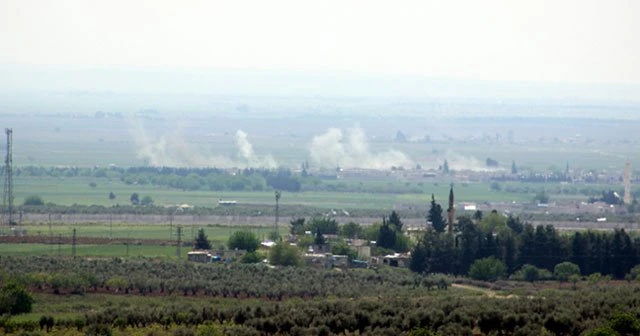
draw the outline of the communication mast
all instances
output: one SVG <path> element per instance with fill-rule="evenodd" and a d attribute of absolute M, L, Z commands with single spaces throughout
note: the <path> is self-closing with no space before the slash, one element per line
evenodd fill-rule
<path fill-rule="evenodd" d="M 14 225 L 13 215 L 13 179 L 12 156 L 12 128 L 6 128 L 5 131 L 7 140 L 6 141 L 6 154 L 4 170 L 5 177 L 4 182 L 3 207 L 3 221 L 5 215 L 8 215 L 7 221 L 6 223 L 10 226 Z"/>
<path fill-rule="evenodd" d="M 624 195 L 623 200 L 626 205 L 632 204 L 631 203 L 631 170 L 630 163 L 628 160 L 626 163 L 624 174 Z"/>

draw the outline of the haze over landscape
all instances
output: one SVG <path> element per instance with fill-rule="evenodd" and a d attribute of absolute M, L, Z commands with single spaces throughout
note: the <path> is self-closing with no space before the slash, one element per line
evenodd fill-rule
<path fill-rule="evenodd" d="M 0 335 L 158 335 L 395 335 L 404 336 L 539 335 L 640 335 L 640 42 L 639 0 L 442 1 L 250 1 L 0 0 L 0 122 L 7 140 L 1 141 L 3 200 L 0 221 Z"/>

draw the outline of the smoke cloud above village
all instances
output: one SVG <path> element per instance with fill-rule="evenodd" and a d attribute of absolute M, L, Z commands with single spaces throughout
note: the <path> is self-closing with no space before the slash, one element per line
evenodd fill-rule
<path fill-rule="evenodd" d="M 320 167 L 327 168 L 354 168 L 377 169 L 388 169 L 392 167 L 403 167 L 407 168 L 411 167 L 415 164 L 408 156 L 401 152 L 396 150 L 388 150 L 379 152 L 375 152 L 370 149 L 364 131 L 358 127 L 353 127 L 344 131 L 338 128 L 329 128 L 325 133 L 315 136 L 312 140 L 310 147 L 310 156 L 313 162 Z"/>
<path fill-rule="evenodd" d="M 183 133 L 186 126 L 182 123 L 173 131 L 156 136 L 147 131 L 142 122 L 136 119 L 131 122 L 130 132 L 135 142 L 137 157 L 152 166 L 190 167 L 210 167 L 229 168 L 233 167 L 242 168 L 252 167 L 259 168 L 274 168 L 278 166 L 276 160 L 270 155 L 260 156 L 256 154 L 249 140 L 248 134 L 241 130 L 236 131 L 235 140 L 237 154 L 228 156 L 217 154 L 206 153 L 206 151 L 191 144 Z"/>

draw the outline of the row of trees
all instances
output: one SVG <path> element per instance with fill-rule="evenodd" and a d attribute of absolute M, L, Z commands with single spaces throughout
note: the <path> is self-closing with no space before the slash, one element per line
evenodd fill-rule
<path fill-rule="evenodd" d="M 55 294 L 100 292 L 165 295 L 196 295 L 214 297 L 246 297 L 276 300 L 293 297 L 326 297 L 333 294 L 339 297 L 352 297 L 373 296 L 383 292 L 394 296 L 407 291 L 417 294 L 425 294 L 437 284 L 433 275 L 418 275 L 406 270 L 378 270 L 356 269 L 339 272 L 303 267 L 285 267 L 272 269 L 262 265 L 230 264 L 200 264 L 166 260 L 134 259 L 86 260 L 79 258 L 31 257 L 4 257 L 0 258 L 0 283 L 16 282 L 38 290 Z M 282 258 L 281 264 L 286 264 L 288 244 L 280 244 L 281 251 L 274 252 L 274 258 Z M 299 256 L 299 250 L 294 246 L 292 255 Z M 448 277 L 440 276 L 446 282 L 452 282 Z"/>
<path fill-rule="evenodd" d="M 482 214 L 477 214 L 474 219 L 464 216 L 458 218 L 453 235 L 443 231 L 441 211 L 437 205 L 432 207 L 433 217 L 430 211 L 432 226 L 419 240 L 412 251 L 411 269 L 417 272 L 437 272 L 453 274 L 467 274 L 473 262 L 480 259 L 492 257 L 505 264 L 505 274 L 512 274 L 524 265 L 531 265 L 551 271 L 559 264 L 567 261 L 576 264 L 583 274 L 599 273 L 621 279 L 640 261 L 640 237 L 632 238 L 623 230 L 608 232 L 589 231 L 572 234 L 559 234 L 552 225 L 534 227 L 530 224 L 521 222 L 519 218 L 505 217 L 495 212 L 483 218 Z"/>
<path fill-rule="evenodd" d="M 471 296 L 448 291 L 429 296 L 426 284 L 431 284 L 430 291 L 436 288 L 429 277 L 415 276 L 401 270 L 388 271 L 358 270 L 339 272 L 308 269 L 284 268 L 273 270 L 255 267 L 217 267 L 206 265 L 195 266 L 146 260 L 121 261 L 35 258 L 40 265 L 37 275 L 57 266 L 63 273 L 73 269 L 101 275 L 105 266 L 109 271 L 129 272 L 138 277 L 138 267 L 151 276 L 169 273 L 178 281 L 189 282 L 206 275 L 212 278 L 211 283 L 223 283 L 219 293 L 244 299 L 212 300 L 183 299 L 183 291 L 177 291 L 171 299 L 151 297 L 144 300 L 127 300 L 125 304 L 113 304 L 120 301 L 117 297 L 94 304 L 88 312 L 85 304 L 78 304 L 79 313 L 53 317 L 46 312 L 39 320 L 0 318 L 0 331 L 8 334 L 23 331 L 38 335 L 37 329 L 48 329 L 56 333 L 78 333 L 107 335 L 121 333 L 165 335 L 271 335 L 275 334 L 310 335 L 354 334 L 367 335 L 470 335 L 480 333 L 487 335 L 635 335 L 640 334 L 640 324 L 635 313 L 640 307 L 637 297 L 638 286 L 610 287 L 589 287 L 573 291 L 546 290 L 543 297 L 505 299 Z M 263 291 L 260 300 L 247 300 L 243 291 L 249 285 L 286 288 L 279 297 Z M 284 299 L 300 296 L 299 288 L 307 288 L 308 293 L 319 285 L 330 287 L 323 295 L 302 296 L 305 301 Z M 11 258 L 12 269 L 19 267 L 35 269 L 28 258 Z M 33 273 L 14 272 L 25 284 L 34 285 L 28 276 Z M 353 289 L 355 296 L 350 296 L 342 287 L 361 286 Z M 9 263 L 0 259 L 2 267 Z M 144 278 L 135 282 L 144 283 Z"/>

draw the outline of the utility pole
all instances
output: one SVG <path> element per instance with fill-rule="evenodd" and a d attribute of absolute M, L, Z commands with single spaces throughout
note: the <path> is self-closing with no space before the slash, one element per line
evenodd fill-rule
<path fill-rule="evenodd" d="M 53 251 L 53 243 L 54 245 L 52 229 L 51 217 L 51 213 L 48 214 L 49 233 L 49 237 L 50 253 L 54 252 Z"/>
<path fill-rule="evenodd" d="M 627 206 L 631 204 L 632 203 L 631 188 L 631 168 L 630 163 L 628 160 L 626 163 L 624 174 L 624 190 L 623 201 Z"/>
<path fill-rule="evenodd" d="M 12 128 L 5 128 L 6 138 L 6 152 L 4 172 L 5 176 L 4 184 L 3 213 L 6 211 L 8 215 L 8 226 L 12 226 L 14 224 L 13 215 L 13 180 L 12 157 Z"/>
<path fill-rule="evenodd" d="M 281 191 L 276 189 L 275 194 L 276 205 L 275 210 L 275 219 L 274 234 L 274 238 L 279 236 L 278 226 L 279 218 L 279 201 L 281 197 Z"/>
<path fill-rule="evenodd" d="M 72 255 L 75 259 L 76 255 L 76 228 L 73 228 L 72 241 Z"/>
<path fill-rule="evenodd" d="M 177 229 L 177 244 L 176 255 L 179 259 L 181 255 L 181 243 L 182 231 L 182 227 L 178 226 Z"/>

